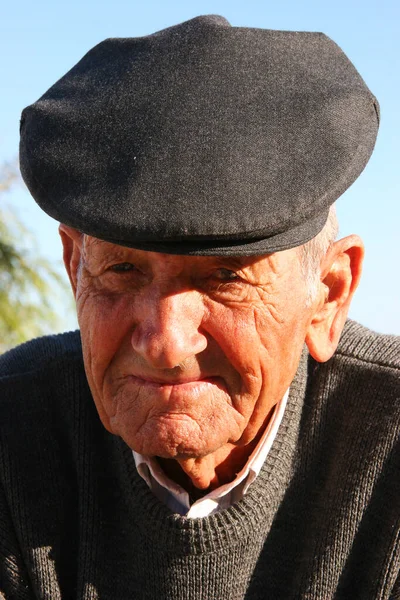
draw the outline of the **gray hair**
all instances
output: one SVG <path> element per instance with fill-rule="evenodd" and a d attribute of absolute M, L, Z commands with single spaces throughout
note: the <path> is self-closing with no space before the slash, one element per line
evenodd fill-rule
<path fill-rule="evenodd" d="M 320 233 L 305 244 L 299 247 L 299 254 L 301 270 L 307 287 L 307 304 L 310 305 L 314 299 L 317 293 L 320 274 L 319 271 L 321 260 L 333 244 L 338 234 L 339 230 L 335 207 L 333 204 L 330 209 L 326 223 Z"/>

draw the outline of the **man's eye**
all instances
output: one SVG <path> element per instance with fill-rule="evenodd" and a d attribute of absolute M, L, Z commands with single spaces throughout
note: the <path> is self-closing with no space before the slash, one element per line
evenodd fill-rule
<path fill-rule="evenodd" d="M 122 262 L 124 263 L 118 263 L 109 267 L 109 270 L 113 272 L 119 273 L 123 273 L 136 270 L 136 268 L 132 263 L 126 262 Z"/>
<path fill-rule="evenodd" d="M 241 278 L 237 275 L 237 273 L 231 270 L 223 268 L 220 268 L 222 269 L 218 269 L 214 274 L 214 277 L 218 280 L 223 282 L 233 281 L 237 281 Z"/>

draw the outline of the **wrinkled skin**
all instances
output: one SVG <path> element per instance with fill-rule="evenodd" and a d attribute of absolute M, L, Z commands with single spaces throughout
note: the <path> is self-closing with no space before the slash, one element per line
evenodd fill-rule
<path fill-rule="evenodd" d="M 281 399 L 294 377 L 305 341 L 317 360 L 327 360 L 335 349 L 345 318 L 349 302 L 358 280 L 362 256 L 362 246 L 356 237 L 332 251 L 322 266 L 320 288 L 314 302 L 307 306 L 307 294 L 300 268 L 298 249 L 293 249 L 262 257 L 194 257 L 169 255 L 126 248 L 85 236 L 66 226 L 61 226 L 65 262 L 75 294 L 87 376 L 100 418 L 109 431 L 122 437 L 131 448 L 140 453 L 163 458 L 165 468 L 171 460 L 181 468 L 195 487 L 207 490 L 232 479 L 251 452 L 265 427 L 272 408 Z"/>

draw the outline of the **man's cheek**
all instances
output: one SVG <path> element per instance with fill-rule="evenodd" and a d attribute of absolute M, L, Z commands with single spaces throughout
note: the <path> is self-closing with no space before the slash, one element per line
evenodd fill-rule
<path fill-rule="evenodd" d="M 81 297 L 79 304 L 78 319 L 81 330 L 82 342 L 85 360 L 85 367 L 89 381 L 95 388 L 95 394 L 100 396 L 105 376 L 129 329 L 118 306 L 110 300 L 99 295 L 93 295 L 89 294 Z"/>
<path fill-rule="evenodd" d="M 209 319 L 205 323 L 206 328 L 221 347 L 228 357 L 237 357 L 239 353 L 246 355 L 253 345 L 255 340 L 254 336 L 256 332 L 254 326 L 253 306 L 249 305 L 244 306 L 226 307 L 225 306 L 219 307 L 210 313 Z"/>
<path fill-rule="evenodd" d="M 129 303 L 125 297 L 102 293 L 95 291 L 89 291 L 82 293 L 77 302 L 78 322 L 86 326 L 89 325 L 91 337 L 96 338 L 102 338 L 101 342 L 108 341 L 104 336 L 109 335 L 114 338 L 118 337 L 119 332 L 126 326 L 126 322 L 131 318 L 131 310 L 129 310 Z"/>

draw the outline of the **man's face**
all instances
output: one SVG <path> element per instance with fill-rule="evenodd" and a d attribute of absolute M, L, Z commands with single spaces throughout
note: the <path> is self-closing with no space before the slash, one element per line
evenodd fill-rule
<path fill-rule="evenodd" d="M 76 282 L 76 299 L 87 376 L 101 420 L 108 430 L 122 437 L 130 447 L 140 453 L 168 458 L 202 457 L 214 453 L 228 444 L 246 445 L 256 438 L 274 404 L 281 399 L 293 379 L 313 312 L 306 302 L 306 291 L 300 269 L 298 252 L 292 249 L 265 257 L 251 258 L 177 256 L 126 248 L 89 237 L 74 239 L 75 264 L 72 275 Z"/>

